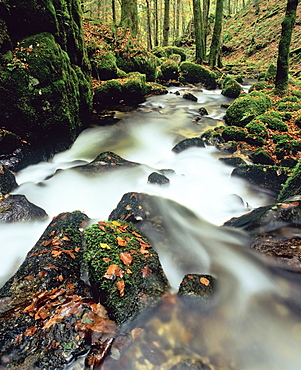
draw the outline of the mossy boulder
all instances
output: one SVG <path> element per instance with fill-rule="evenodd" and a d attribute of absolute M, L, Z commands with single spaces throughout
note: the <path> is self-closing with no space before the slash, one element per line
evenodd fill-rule
<path fill-rule="evenodd" d="M 270 64 L 270 65 L 265 73 L 265 80 L 273 84 L 275 83 L 276 74 L 277 70 L 277 68 L 275 64 Z"/>
<path fill-rule="evenodd" d="M 265 151 L 264 149 L 260 148 L 258 148 L 249 156 L 253 163 L 258 164 L 270 165 L 274 165 L 275 162 L 274 161 L 270 154 Z"/>
<path fill-rule="evenodd" d="M 301 105 L 300 98 L 299 98 L 296 96 L 287 96 L 276 102 L 275 107 L 278 111 L 283 112 L 293 112 L 297 111 L 301 109 Z"/>
<path fill-rule="evenodd" d="M 108 80 L 113 79 L 118 77 L 118 68 L 116 62 L 116 58 L 113 53 L 109 52 L 104 52 L 100 53 L 99 50 L 96 55 L 95 55 L 91 58 L 92 76 L 100 80 Z"/>
<path fill-rule="evenodd" d="M 237 98 L 243 90 L 239 83 L 233 78 L 226 77 L 223 82 L 223 88 L 221 92 L 221 94 L 226 96 L 230 98 Z"/>
<path fill-rule="evenodd" d="M 0 163 L 0 195 L 2 194 L 6 194 L 10 193 L 13 189 L 17 187 L 18 185 L 16 181 L 15 176 L 6 166 Z"/>
<path fill-rule="evenodd" d="M 269 112 L 265 113 L 267 114 L 264 114 L 257 116 L 255 121 L 264 123 L 269 129 L 274 130 L 281 131 L 283 132 L 288 131 L 288 125 L 280 119 L 269 114 Z"/>
<path fill-rule="evenodd" d="M 264 139 L 268 138 L 268 132 L 267 127 L 263 124 L 262 124 L 260 120 L 256 119 L 253 120 L 244 127 L 248 130 L 248 132 L 251 134 L 255 134 L 260 136 L 264 138 Z"/>
<path fill-rule="evenodd" d="M 186 61 L 186 54 L 184 49 L 180 47 L 174 46 L 167 46 L 163 48 L 166 52 L 167 57 L 169 57 L 174 54 L 180 55 L 181 61 L 181 62 Z"/>
<path fill-rule="evenodd" d="M 228 107 L 224 118 L 226 123 L 231 126 L 233 125 L 243 127 L 253 120 L 257 116 L 264 113 L 267 109 L 271 107 L 271 99 L 266 95 L 260 92 L 254 91 L 246 95 L 238 98 Z"/>
<path fill-rule="evenodd" d="M 119 68 L 127 73 L 134 72 L 138 72 L 146 76 L 146 80 L 151 82 L 155 81 L 157 72 L 157 67 L 159 63 L 157 58 L 151 53 L 144 49 L 140 48 L 136 48 L 130 49 L 121 51 L 115 52 L 117 66 Z"/>
<path fill-rule="evenodd" d="M 190 62 L 182 62 L 180 65 L 180 72 L 181 76 L 180 76 L 179 80 L 184 83 L 201 83 L 205 88 L 210 89 L 215 89 L 217 85 L 216 79 L 216 75 L 208 69 L 200 65 Z"/>
<path fill-rule="evenodd" d="M 255 83 L 249 88 L 249 93 L 253 91 L 270 90 L 274 87 L 273 85 L 265 81 L 259 81 Z"/>
<path fill-rule="evenodd" d="M 278 197 L 278 201 L 283 201 L 287 199 L 296 195 L 300 195 L 301 193 L 301 162 L 300 162 L 294 167 L 293 171 L 289 177 L 288 177 L 281 190 Z"/>
<path fill-rule="evenodd" d="M 167 52 L 165 48 L 163 47 L 158 46 L 154 47 L 151 51 L 151 53 L 158 57 L 159 58 L 167 58 Z"/>
<path fill-rule="evenodd" d="M 120 324 L 133 319 L 143 310 L 148 307 L 154 306 L 165 292 L 168 290 L 168 283 L 159 261 L 158 255 L 150 245 L 148 241 L 132 224 L 120 220 L 116 221 L 101 221 L 85 229 L 84 234 L 86 245 L 85 258 L 88 266 L 89 276 L 95 295 L 106 308 L 110 317 Z"/>
<path fill-rule="evenodd" d="M 226 127 L 222 129 L 222 133 L 221 134 L 222 138 L 226 141 L 244 141 L 246 138 L 248 134 L 247 130 L 243 128 L 239 127 L 232 126 L 230 127 Z"/>
<path fill-rule="evenodd" d="M 55 40 L 54 36 L 48 33 L 42 33 L 24 39 L 15 50 L 14 58 L 0 69 L 0 120 L 4 128 L 31 142 L 42 145 L 53 139 L 65 138 L 72 141 L 83 127 L 83 122 L 88 121 L 91 104 L 90 86 L 88 81 L 80 68 L 76 66 L 72 66 L 68 55 Z"/>
<path fill-rule="evenodd" d="M 179 153 L 189 148 L 195 147 L 204 148 L 205 148 L 205 145 L 203 139 L 201 138 L 195 137 L 197 138 L 188 138 L 184 139 L 177 144 L 172 148 L 172 151 L 176 153 Z"/>
<path fill-rule="evenodd" d="M 263 188 L 268 189 L 277 194 L 281 190 L 281 186 L 286 180 L 289 172 L 284 169 L 279 172 L 277 166 L 266 165 L 260 164 L 256 164 L 250 165 L 246 164 L 246 165 L 239 166 L 233 170 L 231 176 L 243 178 L 253 185 L 259 186 Z"/>
<path fill-rule="evenodd" d="M 288 138 L 284 138 L 277 141 L 276 147 L 274 153 L 278 159 L 282 159 L 286 156 L 296 156 L 301 150 L 301 144 L 300 140 L 295 140 L 290 137 Z"/>
<path fill-rule="evenodd" d="M 162 63 L 160 67 L 161 68 L 162 78 L 162 79 L 166 81 L 171 80 L 177 80 L 179 75 L 179 70 L 177 62 L 171 59 L 168 59 Z"/>

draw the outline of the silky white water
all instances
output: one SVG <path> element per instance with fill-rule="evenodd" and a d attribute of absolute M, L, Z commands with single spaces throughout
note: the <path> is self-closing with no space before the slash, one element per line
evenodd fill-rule
<path fill-rule="evenodd" d="M 225 358 L 230 361 L 238 351 L 240 369 L 282 369 L 297 370 L 300 366 L 301 322 L 276 300 L 291 296 L 290 285 L 284 278 L 279 278 L 267 270 L 258 258 L 247 249 L 249 241 L 242 233 L 222 230 L 218 227 L 231 217 L 238 216 L 268 202 L 268 196 L 257 189 L 252 189 L 242 180 L 231 177 L 232 168 L 224 165 L 218 158 L 222 154 L 213 148 L 190 148 L 176 155 L 171 149 L 183 138 L 200 136 L 206 129 L 223 124 L 222 118 L 226 110 L 219 105 L 231 101 L 220 94 L 220 90 L 210 91 L 190 90 L 198 99 L 197 104 L 174 94 L 177 89 L 182 93 L 185 89 L 171 88 L 168 95 L 151 97 L 134 112 L 126 113 L 116 125 L 89 128 L 82 133 L 70 149 L 55 156 L 52 160 L 28 167 L 17 174 L 17 181 L 20 186 L 13 192 L 26 195 L 29 201 L 45 209 L 50 218 L 61 212 L 81 210 L 93 220 L 106 220 L 111 212 L 117 205 L 124 193 L 135 191 L 161 196 L 158 201 L 165 223 L 167 234 L 172 233 L 175 240 L 174 246 L 155 246 L 172 288 L 176 290 L 185 273 L 210 273 L 219 280 L 219 293 L 212 311 L 213 319 L 202 321 L 200 331 L 206 330 L 206 349 L 210 353 L 218 349 L 222 351 L 223 341 L 233 347 L 231 351 L 225 350 Z M 0 282 L 4 282 L 9 275 L 13 273 L 49 223 L 50 219 L 45 222 L 24 223 L 0 226 L 1 244 L 0 255 L 1 261 Z M 131 168 L 118 168 L 90 177 L 71 168 L 91 161 L 103 151 L 111 151 L 130 161 L 138 162 L 142 166 Z M 162 169 L 173 169 L 174 173 L 168 175 L 171 184 L 162 186 L 146 183 L 150 173 Z M 188 220 L 168 199 L 172 200 L 193 211 L 197 217 Z M 210 113 L 196 122 L 199 107 L 205 107 Z M 167 326 L 165 335 L 173 334 L 172 327 Z M 299 288 L 296 288 L 294 300 L 299 301 Z M 153 316 L 150 320 L 150 327 L 157 318 Z M 196 349 L 188 348 L 188 352 L 197 353 Z M 196 335 L 196 347 L 201 339 Z M 258 302 L 263 299 L 262 307 Z"/>

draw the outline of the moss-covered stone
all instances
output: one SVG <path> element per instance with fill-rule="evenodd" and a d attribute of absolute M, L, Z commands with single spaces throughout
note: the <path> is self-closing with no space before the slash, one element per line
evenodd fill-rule
<path fill-rule="evenodd" d="M 181 75 L 179 79 L 181 82 L 188 83 L 199 83 L 203 84 L 205 88 L 210 89 L 215 89 L 217 84 L 216 79 L 216 75 L 212 72 L 206 68 L 200 65 L 190 62 L 182 62 L 180 65 L 180 69 Z"/>
<path fill-rule="evenodd" d="M 225 127 L 222 132 L 222 136 L 225 141 L 244 141 L 246 138 L 248 134 L 247 130 L 243 128 L 239 127 L 232 126 L 230 127 Z"/>
<path fill-rule="evenodd" d="M 301 193 L 301 162 L 299 162 L 295 167 L 292 173 L 284 184 L 278 197 L 278 201 L 283 201 L 287 199 L 296 195 L 300 195 Z"/>
<path fill-rule="evenodd" d="M 275 84 L 275 81 L 277 69 L 275 64 L 270 64 L 270 65 L 266 72 L 265 73 L 265 80 L 273 84 L 274 82 Z"/>
<path fill-rule="evenodd" d="M 281 131 L 283 132 L 288 131 L 288 126 L 286 123 L 279 119 L 275 117 L 274 117 L 268 113 L 267 114 L 259 115 L 256 120 L 265 124 L 266 124 L 269 129 L 274 130 Z"/>
<path fill-rule="evenodd" d="M 273 165 L 274 163 L 274 161 L 270 154 L 267 153 L 264 149 L 260 148 L 257 148 L 250 156 L 251 161 L 256 164 Z"/>
<path fill-rule="evenodd" d="M 290 156 L 291 155 L 295 156 L 300 150 L 301 152 L 301 142 L 298 140 L 293 140 L 290 138 L 285 138 L 283 139 L 278 141 L 276 145 L 276 147 L 274 153 L 278 159 L 282 159 L 286 156 Z"/>
<path fill-rule="evenodd" d="M 51 138 L 60 136 L 73 140 L 83 125 L 82 118 L 88 119 L 91 106 L 90 84 L 79 67 L 73 68 L 67 55 L 56 42 L 53 36 L 48 33 L 42 33 L 24 39 L 19 45 L 11 62 L 0 70 L 0 119 L 5 128 L 31 141 L 40 143 L 47 142 Z"/>
<path fill-rule="evenodd" d="M 239 83 L 233 78 L 228 78 L 226 77 L 223 82 L 223 88 L 221 92 L 221 94 L 222 94 L 230 98 L 237 98 L 243 90 Z"/>
<path fill-rule="evenodd" d="M 267 128 L 264 124 L 263 125 L 259 119 L 255 119 L 253 120 L 244 127 L 248 130 L 248 132 L 251 134 L 255 134 L 260 136 L 266 139 L 268 136 L 268 132 Z"/>
<path fill-rule="evenodd" d="M 141 235 L 132 225 L 124 221 L 107 221 L 92 225 L 85 229 L 84 233 L 86 244 L 85 258 L 88 265 L 89 277 L 96 296 L 99 296 L 100 300 L 107 309 L 109 314 L 119 324 L 131 320 L 144 309 L 155 304 L 166 291 L 168 287 L 168 283 L 163 271 L 156 253 L 151 247 L 146 238 Z"/>
<path fill-rule="evenodd" d="M 191 296 L 199 298 L 207 302 L 212 296 L 214 292 L 216 281 L 211 275 L 192 274 L 188 274 L 184 276 L 179 287 L 178 295 L 183 297 L 187 296 Z"/>
<path fill-rule="evenodd" d="M 112 52 L 105 52 L 94 56 L 91 58 L 92 76 L 100 80 L 108 80 L 113 79 L 118 77 L 116 59 Z"/>
<path fill-rule="evenodd" d="M 273 88 L 273 85 L 272 85 L 265 81 L 259 81 L 255 83 L 249 88 L 249 92 L 255 91 L 268 90 L 269 90 Z"/>
<path fill-rule="evenodd" d="M 177 54 L 180 55 L 181 59 L 181 63 L 182 62 L 186 60 L 186 54 L 184 49 L 180 47 L 172 46 L 167 46 L 163 48 L 166 52 L 167 57 L 169 57 L 173 54 Z"/>
<path fill-rule="evenodd" d="M 160 67 L 161 69 L 162 74 L 162 78 L 166 81 L 171 80 L 177 80 L 179 75 L 179 71 L 177 62 L 171 59 L 168 59 L 162 63 Z"/>
<path fill-rule="evenodd" d="M 153 82 L 147 82 L 146 84 L 147 90 L 147 94 L 154 95 L 159 95 L 168 93 L 167 89 L 163 85 Z"/>
<path fill-rule="evenodd" d="M 152 54 L 153 54 L 159 58 L 167 58 L 167 52 L 165 48 L 163 47 L 157 46 L 155 47 L 151 50 Z"/>
<path fill-rule="evenodd" d="M 244 96 L 237 98 L 229 107 L 226 112 L 224 119 L 227 124 L 232 126 L 233 125 L 243 127 L 245 126 L 257 116 L 264 113 L 267 109 L 271 107 L 271 101 L 269 97 L 261 92 L 254 91 Z"/>
<path fill-rule="evenodd" d="M 293 112 L 297 111 L 301 109 L 301 104 L 298 99 L 297 101 L 284 101 L 282 100 L 280 101 L 275 104 L 276 109 L 280 111 L 281 112 Z"/>

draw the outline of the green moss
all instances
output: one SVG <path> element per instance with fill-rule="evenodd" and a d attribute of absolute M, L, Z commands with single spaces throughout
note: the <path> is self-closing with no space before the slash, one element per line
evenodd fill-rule
<path fill-rule="evenodd" d="M 181 59 L 181 63 L 182 62 L 186 60 L 186 54 L 184 49 L 180 47 L 172 46 L 167 46 L 163 48 L 166 52 L 167 57 L 169 57 L 173 54 L 177 54 L 180 55 Z"/>
<path fill-rule="evenodd" d="M 243 90 L 239 83 L 233 78 L 226 77 L 223 82 L 223 88 L 221 92 L 221 94 L 222 94 L 230 98 L 237 98 Z"/>
<path fill-rule="evenodd" d="M 152 54 L 153 54 L 158 57 L 161 58 L 165 58 L 167 57 L 167 53 L 165 49 L 165 48 L 157 46 L 158 47 L 155 47 L 151 50 Z"/>
<path fill-rule="evenodd" d="M 116 104 L 121 100 L 122 96 L 122 84 L 120 80 L 109 80 L 94 89 L 94 102 L 100 103 L 106 105 Z"/>
<path fill-rule="evenodd" d="M 249 92 L 255 91 L 268 90 L 272 89 L 273 87 L 274 86 L 265 81 L 260 81 L 258 82 L 257 82 L 250 87 Z"/>
<path fill-rule="evenodd" d="M 103 55 L 95 56 L 91 58 L 92 73 L 93 77 L 94 77 L 101 80 L 106 80 L 113 79 L 118 77 L 116 59 L 112 52 L 108 52 Z"/>
<path fill-rule="evenodd" d="M 88 266 L 89 276 L 92 286 L 97 289 L 100 296 L 101 303 L 104 304 L 112 318 L 119 323 L 129 320 L 136 316 L 143 308 L 156 302 L 168 287 L 167 280 L 162 270 L 157 254 L 150 246 L 148 241 L 145 237 L 141 236 L 138 230 L 134 228 L 132 224 L 120 220 L 114 221 L 99 222 L 85 229 L 84 234 L 87 248 L 84 255 Z"/>
<path fill-rule="evenodd" d="M 199 83 L 203 84 L 205 88 L 212 89 L 216 88 L 216 77 L 215 73 L 214 73 L 202 66 L 191 62 L 182 62 L 180 65 L 181 78 L 181 82 L 192 83 Z"/>
<path fill-rule="evenodd" d="M 279 119 L 275 117 L 273 117 L 268 114 L 258 115 L 257 119 L 267 125 L 268 128 L 272 130 L 282 131 L 283 132 L 288 131 L 288 126 L 286 123 Z"/>
<path fill-rule="evenodd" d="M 296 155 L 300 150 L 301 152 L 301 142 L 297 140 L 293 140 L 284 138 L 286 139 L 279 140 L 277 143 L 274 153 L 277 157 L 278 159 L 282 159 L 286 156 L 292 155 Z"/>
<path fill-rule="evenodd" d="M 292 138 L 288 135 L 284 134 L 277 134 L 279 133 L 275 134 L 272 137 L 272 138 L 275 144 L 276 143 L 277 143 L 283 140 L 289 140 Z"/>
<path fill-rule="evenodd" d="M 232 126 L 230 127 L 226 127 L 223 129 L 222 136 L 225 141 L 233 141 L 231 140 L 238 141 L 244 141 L 247 136 L 247 130 L 243 128 L 239 127 Z"/>
<path fill-rule="evenodd" d="M 290 197 L 301 194 L 301 162 L 299 162 L 294 169 L 293 173 L 289 176 L 282 189 L 278 197 L 278 201 L 282 202 Z"/>
<path fill-rule="evenodd" d="M 267 70 L 265 74 L 265 80 L 273 84 L 275 81 L 276 76 L 276 72 L 277 70 L 275 65 L 273 64 L 271 64 Z"/>
<path fill-rule="evenodd" d="M 253 120 L 245 126 L 249 133 L 251 134 L 255 134 L 264 138 L 267 138 L 268 136 L 268 131 L 265 125 L 261 123 L 261 121 L 257 119 Z"/>
<path fill-rule="evenodd" d="M 166 80 L 164 81 L 173 80 L 177 80 L 178 78 L 179 72 L 177 62 L 173 60 L 169 59 L 168 59 L 161 64 L 162 79 Z"/>
<path fill-rule="evenodd" d="M 286 97 L 282 99 L 275 104 L 276 109 L 281 112 L 293 112 L 297 111 L 301 109 L 301 103 L 299 102 L 300 100 L 299 98 L 295 96 L 290 96 L 292 97 Z"/>
<path fill-rule="evenodd" d="M 246 95 L 238 98 L 231 104 L 227 110 L 224 118 L 226 123 L 229 125 L 233 125 L 243 127 L 253 120 L 257 116 L 264 113 L 267 109 L 271 107 L 271 101 L 269 97 L 261 92 L 254 91 Z"/>

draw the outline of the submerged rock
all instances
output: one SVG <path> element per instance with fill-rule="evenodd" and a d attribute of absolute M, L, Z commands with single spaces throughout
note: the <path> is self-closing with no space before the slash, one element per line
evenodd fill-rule
<path fill-rule="evenodd" d="M 186 149 L 190 148 L 191 147 L 198 147 L 205 148 L 205 145 L 203 139 L 199 138 L 195 137 L 197 138 L 188 138 L 181 141 L 172 148 L 172 151 L 176 153 L 179 153 Z"/>
<path fill-rule="evenodd" d="M 137 166 L 140 164 L 139 163 L 128 161 L 124 159 L 118 155 L 112 152 L 108 151 L 100 154 L 91 162 L 88 164 L 80 166 L 73 167 L 73 169 L 77 170 L 84 173 L 91 173 L 91 174 L 95 173 L 104 172 L 110 169 L 123 166 L 124 167 L 130 167 Z"/>
<path fill-rule="evenodd" d="M 165 292 L 168 290 L 168 282 L 163 271 L 157 254 L 145 237 L 139 234 L 138 230 L 133 227 L 133 225 L 124 221 L 109 221 L 105 222 L 99 221 L 98 224 L 94 224 L 84 230 L 84 234 L 87 248 L 85 254 L 85 258 L 88 264 L 89 276 L 93 291 L 95 295 L 106 308 L 111 318 L 119 324 L 126 322 L 135 318 L 145 308 L 154 306 Z"/>
<path fill-rule="evenodd" d="M 194 296 L 200 298 L 204 300 L 208 300 L 212 295 L 214 291 L 215 285 L 215 280 L 212 276 L 208 275 L 196 274 L 188 274 L 184 276 L 184 277 L 179 287 L 178 295 L 183 296 Z"/>
<path fill-rule="evenodd" d="M 168 184 L 170 181 L 167 177 L 163 175 L 156 172 L 152 172 L 148 177 L 148 183 L 157 184 L 161 185 Z"/>
<path fill-rule="evenodd" d="M 115 323 L 109 320 L 102 306 L 93 301 L 88 289 L 81 279 L 81 267 L 83 254 L 82 235 L 81 228 L 86 225 L 89 217 L 78 211 L 70 213 L 62 213 L 53 219 L 14 276 L 4 285 L 0 291 L 0 365 L 5 368 L 26 369 L 46 369 L 53 370 L 64 369 L 77 356 L 87 351 L 91 342 L 101 341 L 104 334 L 106 339 L 112 337 L 115 331 Z"/>
<path fill-rule="evenodd" d="M 47 213 L 41 208 L 28 201 L 28 199 L 23 195 L 14 195 L 8 194 L 0 199 L 0 223 L 4 222 L 8 223 L 12 222 L 16 222 L 38 220 L 43 220 L 48 217 Z"/>
<path fill-rule="evenodd" d="M 197 97 L 191 93 L 187 92 L 183 94 L 183 97 L 184 99 L 196 102 L 198 101 Z"/>

